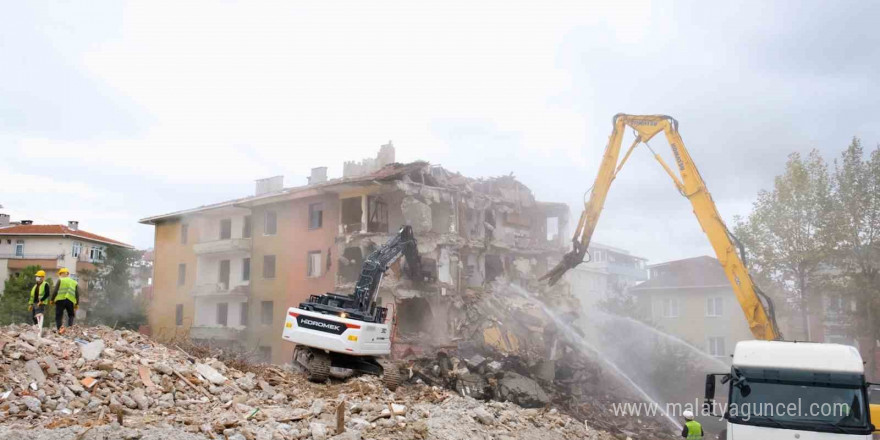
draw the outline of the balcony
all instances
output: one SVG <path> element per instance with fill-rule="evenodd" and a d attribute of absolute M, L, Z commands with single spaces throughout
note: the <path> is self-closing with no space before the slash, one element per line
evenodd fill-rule
<path fill-rule="evenodd" d="M 236 253 L 241 252 L 246 253 L 251 251 L 251 239 L 247 238 L 236 238 L 234 239 L 228 239 L 196 243 L 193 248 L 195 253 L 198 255 L 220 254 L 227 253 Z"/>
<path fill-rule="evenodd" d="M 230 289 L 226 283 L 211 283 L 209 284 L 200 284 L 193 287 L 192 296 L 196 297 L 217 296 L 239 297 L 241 298 L 249 296 L 250 292 L 250 285 L 242 285 L 236 286 Z"/>
<path fill-rule="evenodd" d="M 59 254 L 47 253 L 25 253 L 21 254 L 11 253 L 0 253 L 0 259 L 7 259 L 30 260 L 55 260 L 59 259 L 64 258 L 64 253 Z"/>
<path fill-rule="evenodd" d="M 214 326 L 191 326 L 189 335 L 191 339 L 197 339 L 232 340 L 239 340 L 243 335 L 244 329 L 230 327 Z"/>
<path fill-rule="evenodd" d="M 10 269 L 23 269 L 29 266 L 37 265 L 44 269 L 56 269 L 60 267 L 57 261 L 65 256 L 62 254 L 47 254 L 25 253 L 21 254 L 9 253 L 4 253 L 0 255 L 0 260 L 4 259 L 7 260 L 7 267 Z"/>

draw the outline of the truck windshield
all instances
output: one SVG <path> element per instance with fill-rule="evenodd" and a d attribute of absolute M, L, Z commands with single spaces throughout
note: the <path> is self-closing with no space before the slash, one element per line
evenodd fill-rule
<path fill-rule="evenodd" d="M 798 429 L 813 429 L 821 431 L 851 432 L 855 430 L 868 428 L 868 415 L 865 394 L 861 375 L 834 373 L 822 373 L 763 369 L 743 370 L 735 370 L 728 413 L 732 423 L 760 424 L 767 422 L 772 425 Z"/>

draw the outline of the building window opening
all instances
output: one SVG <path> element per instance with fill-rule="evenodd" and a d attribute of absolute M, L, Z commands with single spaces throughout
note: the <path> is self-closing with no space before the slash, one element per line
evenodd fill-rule
<path fill-rule="evenodd" d="M 379 196 L 368 196 L 368 232 L 373 232 L 388 233 L 388 210 L 387 205 Z"/>
<path fill-rule="evenodd" d="M 323 203 L 315 203 L 309 205 L 309 229 L 318 229 L 322 227 L 323 219 Z"/>
<path fill-rule="evenodd" d="M 217 304 L 217 325 L 225 327 L 228 323 L 228 303 L 223 302 Z"/>
<path fill-rule="evenodd" d="M 242 238 L 251 238 L 252 234 L 252 219 L 250 215 L 248 215 L 243 217 L 242 234 Z"/>
<path fill-rule="evenodd" d="M 725 347 L 725 342 L 723 337 L 712 337 L 708 339 L 708 350 L 709 354 L 713 356 L 722 357 L 726 356 Z"/>
<path fill-rule="evenodd" d="M 277 232 L 277 213 L 274 211 L 267 211 L 265 214 L 264 231 L 264 235 L 275 235 Z"/>
<path fill-rule="evenodd" d="M 220 222 L 220 239 L 222 240 L 231 239 L 232 223 L 231 219 L 222 219 Z"/>
<path fill-rule="evenodd" d="M 239 322 L 241 326 L 248 326 L 249 304 L 246 302 L 244 302 L 240 304 L 240 318 Z"/>
<path fill-rule="evenodd" d="M 420 333 L 431 333 L 434 317 L 430 305 L 426 299 L 415 297 L 417 298 L 405 299 L 400 301 L 396 315 L 398 320 L 398 331 L 402 334 L 417 335 Z"/>
<path fill-rule="evenodd" d="M 249 258 L 244 258 L 242 261 L 242 281 L 249 281 L 250 279 L 250 267 L 251 259 Z"/>
<path fill-rule="evenodd" d="M 361 197 L 353 197 L 351 198 L 346 198 L 341 200 L 341 220 L 343 231 L 343 233 L 353 233 L 361 230 L 362 218 L 362 214 Z"/>
<path fill-rule="evenodd" d="M 723 297 L 713 297 L 707 299 L 707 317 L 718 317 L 722 316 L 723 312 Z"/>
<path fill-rule="evenodd" d="M 322 275 L 321 255 L 321 251 L 310 251 L 307 255 L 307 277 L 318 277 Z"/>
<path fill-rule="evenodd" d="M 261 325 L 271 325 L 273 321 L 274 305 L 273 301 L 261 301 Z"/>

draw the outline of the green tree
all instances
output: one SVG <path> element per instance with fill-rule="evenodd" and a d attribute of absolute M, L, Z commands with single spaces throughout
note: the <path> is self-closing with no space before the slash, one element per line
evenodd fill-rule
<path fill-rule="evenodd" d="M 839 247 L 835 265 L 842 273 L 842 290 L 855 300 L 857 313 L 852 326 L 853 335 L 867 339 L 865 346 L 873 348 L 878 335 L 876 321 L 879 306 L 877 297 L 880 292 L 880 229 L 880 147 L 876 148 L 866 161 L 861 141 L 854 137 L 852 141 L 842 154 L 839 161 L 835 161 L 835 198 L 837 202 L 834 219 L 835 232 Z M 868 353 L 868 360 L 873 366 L 874 358 L 873 353 Z"/>
<path fill-rule="evenodd" d="M 7 325 L 17 323 L 31 323 L 31 314 L 28 310 L 28 301 L 31 289 L 35 283 L 35 276 L 37 271 L 42 268 L 39 266 L 28 266 L 17 274 L 10 276 L 4 283 L 4 288 L 2 297 L 0 297 L 0 325 Z M 51 316 L 48 304 L 44 315 L 46 317 Z M 54 286 L 51 279 L 47 279 L 51 286 Z"/>
<path fill-rule="evenodd" d="M 826 163 L 817 151 L 813 150 L 805 160 L 798 152 L 789 155 L 784 174 L 776 177 L 772 191 L 761 190 L 747 221 L 737 223 L 736 234 L 744 243 L 750 255 L 750 269 L 773 281 L 783 288 L 790 303 L 799 308 L 802 316 L 804 331 L 808 339 L 812 338 L 809 319 L 811 306 L 819 310 L 822 298 L 821 291 L 815 288 L 821 281 L 823 272 L 836 245 L 834 231 L 832 227 L 834 206 L 831 180 Z"/>
<path fill-rule="evenodd" d="M 82 274 L 83 278 L 88 280 L 90 296 L 89 301 L 90 307 L 88 316 L 90 323 L 135 329 L 146 322 L 145 308 L 143 302 L 135 296 L 130 284 L 133 272 L 134 263 L 140 258 L 140 252 L 133 250 L 112 246 L 107 249 L 104 263 L 98 263 L 95 271 Z"/>

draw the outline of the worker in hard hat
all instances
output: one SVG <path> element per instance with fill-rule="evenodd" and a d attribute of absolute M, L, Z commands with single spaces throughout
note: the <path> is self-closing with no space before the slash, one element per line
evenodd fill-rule
<path fill-rule="evenodd" d="M 77 282 L 69 277 L 69 270 L 66 268 L 61 268 L 58 272 L 59 280 L 55 287 L 51 303 L 54 303 L 56 308 L 56 327 L 59 333 L 64 333 L 64 328 L 62 328 L 64 313 L 67 313 L 68 319 L 67 327 L 73 326 L 75 313 L 78 308 L 79 296 L 79 291 Z"/>
<path fill-rule="evenodd" d="M 682 437 L 690 440 L 697 439 L 701 439 L 704 435 L 701 424 L 694 420 L 694 416 L 693 412 L 689 410 L 685 410 L 682 414 L 685 420 L 682 432 Z"/>
<path fill-rule="evenodd" d="M 35 283 L 32 288 L 29 296 L 28 305 L 28 309 L 31 313 L 33 324 L 37 326 L 38 322 L 37 315 L 42 315 L 44 311 L 44 305 L 48 302 L 51 291 L 51 287 L 45 279 L 46 275 L 44 270 L 38 270 L 35 275 Z"/>

